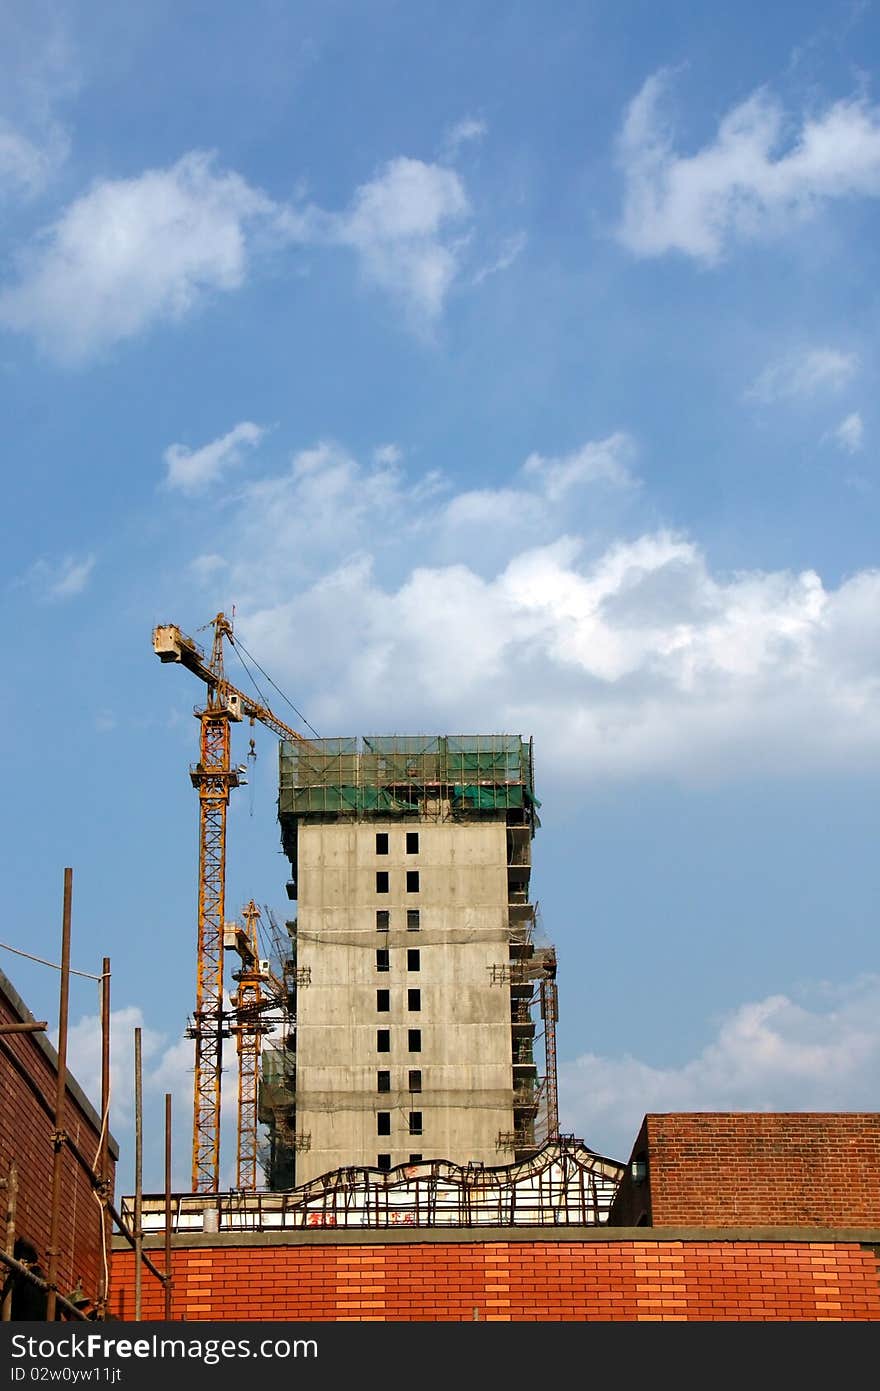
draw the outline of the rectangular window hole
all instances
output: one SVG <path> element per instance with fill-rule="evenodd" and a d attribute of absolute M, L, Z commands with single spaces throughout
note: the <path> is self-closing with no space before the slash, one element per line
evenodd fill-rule
<path fill-rule="evenodd" d="M 408 831 L 406 834 L 406 854 L 415 854 L 419 852 L 419 833 L 415 831 Z"/>
<path fill-rule="evenodd" d="M 408 1050 L 411 1052 L 420 1052 L 422 1047 L 421 1029 L 408 1029 Z"/>
<path fill-rule="evenodd" d="M 422 1154 L 419 1153 L 415 1154 L 409 1154 L 409 1163 L 413 1164 L 422 1162 Z"/>
<path fill-rule="evenodd" d="M 386 1029 L 379 1029 L 377 1032 L 377 1043 L 376 1047 L 378 1052 L 390 1052 L 390 1030 Z"/>
<path fill-rule="evenodd" d="M 421 1007 L 421 993 L 420 989 L 409 988 L 407 992 L 408 1002 L 408 1009 L 411 1011 L 420 1011 Z M 388 994 L 388 992 L 377 992 L 382 993 Z"/>
<path fill-rule="evenodd" d="M 409 1133 L 412 1135 L 421 1135 L 423 1131 L 423 1122 L 422 1112 L 418 1111 L 411 1111 L 409 1114 Z"/>
<path fill-rule="evenodd" d="M 420 971 L 420 949 L 407 949 L 407 971 Z"/>
<path fill-rule="evenodd" d="M 388 833 L 376 833 L 375 842 L 376 854 L 385 855 L 389 854 L 389 838 Z"/>
<path fill-rule="evenodd" d="M 390 926 L 390 914 L 389 910 L 376 910 L 376 929 L 380 931 L 388 931 Z"/>
<path fill-rule="evenodd" d="M 388 972 L 390 969 L 390 951 L 387 949 L 376 949 L 376 970 L 380 972 Z"/>
<path fill-rule="evenodd" d="M 383 1093 L 391 1091 L 391 1073 L 387 1070 L 381 1070 L 377 1072 L 377 1092 Z"/>
<path fill-rule="evenodd" d="M 409 893 L 419 893 L 420 885 L 419 881 L 420 877 L 418 870 L 406 870 L 406 891 Z"/>
<path fill-rule="evenodd" d="M 410 1069 L 408 1073 L 408 1089 L 412 1092 L 422 1092 L 422 1074 L 421 1070 L 414 1069 Z"/>
<path fill-rule="evenodd" d="M 391 1167 L 391 1155 L 386 1153 L 380 1153 L 377 1157 L 377 1166 L 379 1170 L 388 1171 Z"/>
<path fill-rule="evenodd" d="M 377 1114 L 377 1133 L 380 1135 L 390 1135 L 391 1131 L 391 1112 L 379 1111 Z"/>
<path fill-rule="evenodd" d="M 389 873 L 386 871 L 376 871 L 376 893 L 389 893 Z"/>
<path fill-rule="evenodd" d="M 407 931 L 420 931 L 420 909 L 407 909 Z"/>
<path fill-rule="evenodd" d="M 388 1012 L 390 1009 L 390 991 L 386 989 L 380 989 L 376 991 L 376 1008 L 378 1012 Z"/>

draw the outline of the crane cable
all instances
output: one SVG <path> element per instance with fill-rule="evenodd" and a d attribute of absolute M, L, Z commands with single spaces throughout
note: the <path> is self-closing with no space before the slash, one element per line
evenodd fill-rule
<path fill-rule="evenodd" d="M 302 722 L 317 739 L 321 737 L 303 714 L 277 685 L 249 652 L 238 636 L 233 636 L 228 639 L 234 648 L 240 648 L 250 659 L 273 688 L 290 707 Z M 263 703 L 267 704 L 254 679 L 239 652 L 238 656 L 260 696 Z"/>

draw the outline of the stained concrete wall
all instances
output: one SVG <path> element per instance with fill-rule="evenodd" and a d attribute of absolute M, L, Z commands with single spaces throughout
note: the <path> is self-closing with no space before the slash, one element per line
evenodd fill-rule
<path fill-rule="evenodd" d="M 469 823 L 444 821 L 299 823 L 297 969 L 308 968 L 309 984 L 299 988 L 297 1003 L 297 1133 L 309 1137 L 308 1147 L 297 1154 L 297 1184 L 344 1165 L 376 1165 L 380 1154 L 389 1155 L 392 1166 L 407 1161 L 411 1154 L 495 1165 L 508 1157 L 497 1149 L 498 1134 L 513 1130 L 510 988 L 491 975 L 508 960 L 506 827 L 503 818 Z M 377 1113 L 390 1112 L 391 1135 L 378 1134 Z M 409 1093 L 409 1069 L 421 1070 L 422 1091 Z M 377 1092 L 377 1072 L 391 1072 L 391 1092 Z M 409 1133 L 410 1111 L 422 1113 L 422 1135 Z M 390 1030 L 390 1051 L 377 1051 L 377 1030 Z M 418 852 L 406 852 L 406 829 L 418 832 Z M 409 1050 L 410 1029 L 421 1030 L 421 1052 Z M 389 952 L 389 971 L 377 970 L 377 949 Z M 419 910 L 419 930 L 407 928 L 407 909 Z M 389 930 L 377 930 L 377 910 L 389 912 Z M 388 990 L 390 1009 L 377 1009 L 378 990 Z M 420 1010 L 409 1007 L 408 990 L 420 990 Z M 418 890 L 407 889 L 407 871 L 419 872 Z M 419 970 L 408 969 L 409 950 L 419 951 Z M 388 854 L 377 853 L 377 835 L 388 836 Z M 377 890 L 378 873 L 388 874 L 388 892 Z"/>

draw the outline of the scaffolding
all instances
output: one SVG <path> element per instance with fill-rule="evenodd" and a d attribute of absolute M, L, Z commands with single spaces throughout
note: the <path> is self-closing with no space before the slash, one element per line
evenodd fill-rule
<path fill-rule="evenodd" d="M 296 821 L 298 817 L 402 817 L 460 818 L 482 813 L 514 813 L 514 819 L 536 825 L 532 743 L 516 735 L 402 736 L 368 736 L 281 743 L 278 806 L 284 849 L 294 866 L 296 861 Z"/>

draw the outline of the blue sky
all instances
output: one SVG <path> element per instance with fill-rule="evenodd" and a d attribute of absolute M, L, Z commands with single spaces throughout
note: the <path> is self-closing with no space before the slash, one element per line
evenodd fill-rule
<path fill-rule="evenodd" d="M 173 621 L 192 634 L 223 608 L 249 650 L 320 734 L 505 731 L 534 736 L 543 825 L 534 844 L 533 890 L 560 962 L 562 1128 L 623 1159 L 646 1109 L 876 1109 L 880 1054 L 875 791 L 880 750 L 877 399 L 880 12 L 876 3 L 609 4 L 309 3 L 77 5 L 11 1 L 0 16 L 0 399 L 4 424 L 6 700 L 5 943 L 57 960 L 63 866 L 75 868 L 73 964 L 88 972 L 112 957 L 116 1071 L 114 1126 L 125 1148 L 120 1184 L 131 1184 L 131 1029 L 145 1030 L 148 1187 L 161 1183 L 161 1095 L 174 1090 L 177 1182 L 189 1183 L 191 1045 L 181 1037 L 194 999 L 196 804 L 187 769 L 196 756 L 198 682 L 153 657 L 151 627 Z M 228 916 L 252 896 L 286 916 L 273 737 L 258 729 L 256 772 L 229 815 Z M 76 980 L 72 1058 L 81 1081 L 96 1090 L 95 986 Z M 57 1015 L 57 976 L 3 951 L 2 964 L 37 1014 Z M 232 1182 L 234 1151 L 225 1134 L 224 1182 Z"/>

